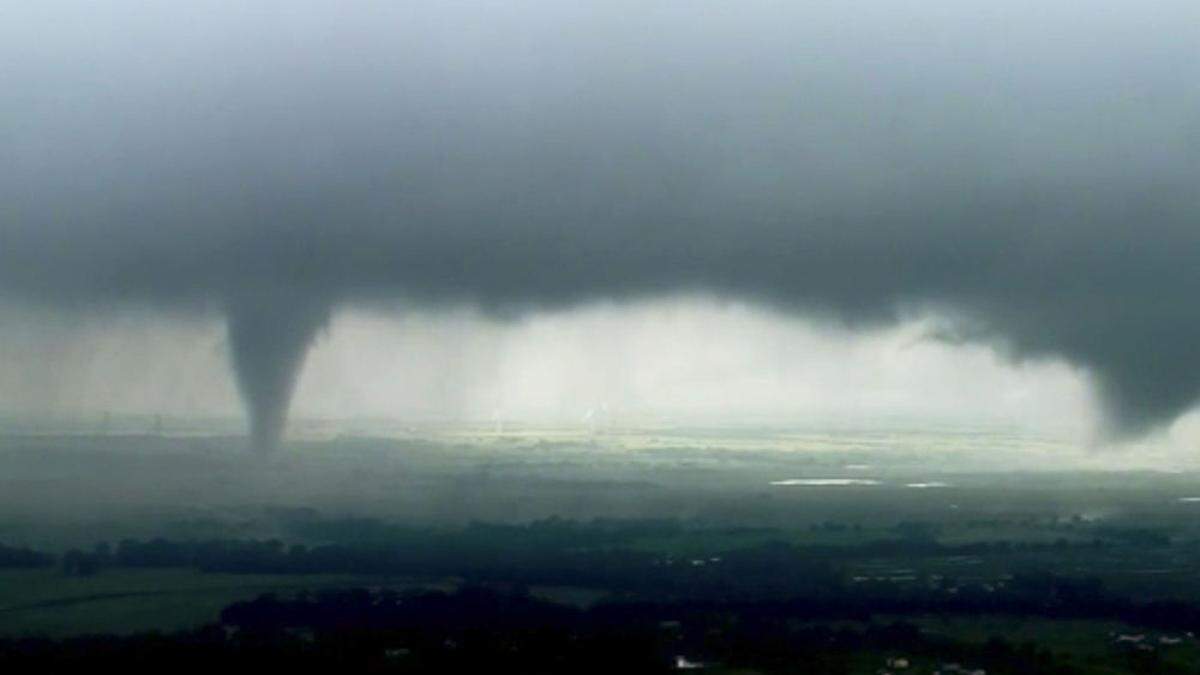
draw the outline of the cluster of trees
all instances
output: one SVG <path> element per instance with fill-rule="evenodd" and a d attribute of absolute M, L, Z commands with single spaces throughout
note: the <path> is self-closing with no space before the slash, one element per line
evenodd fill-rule
<path fill-rule="evenodd" d="M 522 525 L 475 523 L 456 531 L 394 525 L 371 519 L 322 519 L 305 510 L 281 515 L 281 524 L 295 541 L 325 542 L 315 546 L 286 545 L 278 541 L 214 540 L 203 541 L 125 540 L 113 547 L 102 543 L 91 551 L 71 550 L 60 561 L 66 574 L 89 575 L 108 567 L 191 567 L 213 571 L 260 573 L 364 573 L 454 575 L 474 576 L 499 568 L 512 575 L 532 566 L 545 575 L 549 567 L 560 568 L 559 583 L 612 582 L 611 575 L 580 579 L 580 572 L 564 572 L 582 562 L 642 568 L 651 565 L 653 556 L 637 552 L 639 541 L 668 540 L 686 532 L 708 534 L 719 540 L 726 535 L 770 535 L 774 530 L 748 529 L 691 530 L 680 521 L 667 519 L 573 521 L 554 517 Z M 951 556 L 988 556 L 1124 546 L 1152 547 L 1170 545 L 1170 537 L 1153 529 L 1098 527 L 1092 540 L 1043 542 L 1000 541 L 947 544 L 938 541 L 936 525 L 920 522 L 905 522 L 893 527 L 889 537 L 844 544 L 810 544 L 794 549 L 793 560 L 823 560 L 833 564 L 865 558 Z M 0 567 L 44 566 L 55 560 L 44 553 L 0 546 Z M 837 532 L 853 530 L 852 526 L 829 521 L 812 526 L 818 530 Z"/>
<path fill-rule="evenodd" d="M 1170 535 L 1160 530 L 1145 528 L 1127 527 L 1101 526 L 1094 529 L 1095 535 L 1116 541 L 1127 545 L 1143 547 L 1159 547 L 1171 545 Z"/>
<path fill-rule="evenodd" d="M 956 587 L 953 593 L 919 586 L 903 587 L 887 583 L 856 585 L 822 598 L 796 598 L 818 617 L 842 616 L 866 619 L 874 615 L 1005 615 L 1054 619 L 1078 619 L 1119 621 L 1148 628 L 1181 633 L 1200 631 L 1200 605 L 1185 601 L 1140 600 L 1111 593 L 1099 579 L 1066 577 L 1046 572 L 1018 574 L 1002 588 L 973 584 Z"/>
<path fill-rule="evenodd" d="M 634 576 L 656 585 L 681 580 L 691 583 L 753 571 L 767 571 L 786 580 L 789 568 L 802 571 L 804 578 L 817 573 L 822 584 L 832 580 L 832 567 L 858 559 L 945 556 L 983 556 L 1067 549 L 1067 542 L 982 542 L 948 545 L 921 538 L 886 539 L 851 545 L 797 545 L 774 542 L 720 553 L 718 563 L 692 569 L 688 561 L 621 546 L 619 538 L 590 540 L 582 533 L 544 533 L 511 526 L 474 525 L 458 532 L 395 530 L 389 537 L 374 536 L 345 543 L 314 545 L 287 545 L 277 540 L 122 540 L 114 548 L 103 542 L 90 551 L 72 549 L 60 559 L 64 573 L 87 576 L 109 567 L 140 568 L 188 567 L 210 572 L 270 574 L 378 574 L 518 578 L 532 583 L 629 587 Z M 53 557 L 28 550 L 13 558 L 30 561 L 17 566 L 53 565 Z M 1105 545 L 1098 541 L 1076 546 L 1101 547 Z"/>
<path fill-rule="evenodd" d="M 736 593 L 776 594 L 816 591 L 837 586 L 841 580 L 834 567 L 820 556 L 786 544 L 768 544 L 726 552 L 717 558 L 699 560 L 673 559 L 646 551 L 607 547 L 575 548 L 555 538 L 505 538 L 505 528 L 480 526 L 453 533 L 431 534 L 418 540 L 386 543 L 330 544 L 316 546 L 286 545 L 278 541 L 217 540 L 176 542 L 164 539 L 121 541 L 113 550 L 103 544 L 91 553 L 71 552 L 64 557 L 64 572 L 87 575 L 107 566 L 131 568 L 189 567 L 208 572 L 269 574 L 310 574 L 325 573 L 467 578 L 472 581 L 591 587 L 630 593 L 726 595 Z"/>
<path fill-rule="evenodd" d="M 882 582 L 849 583 L 838 568 L 844 556 L 889 556 L 934 550 L 944 553 L 982 550 L 983 544 L 949 547 L 919 537 L 834 548 L 771 543 L 737 549 L 710 558 L 688 559 L 623 548 L 575 548 L 581 535 L 575 525 L 530 527 L 524 536 L 506 536 L 524 528 L 478 525 L 457 532 L 428 533 L 412 540 L 307 546 L 270 541 L 219 540 L 192 542 L 123 540 L 114 548 L 102 543 L 89 553 L 71 551 L 62 557 L 62 567 L 68 574 L 91 574 L 109 565 L 130 568 L 188 567 L 211 572 L 270 574 L 340 573 L 465 579 L 469 583 L 509 586 L 560 585 L 602 589 L 619 596 L 717 602 L 758 602 L 768 599 L 792 599 L 787 611 L 816 619 L 843 618 L 866 619 L 873 615 L 957 614 L 962 615 L 1000 614 L 1054 618 L 1112 619 L 1173 631 L 1200 631 L 1200 606 L 1182 602 L 1144 602 L 1113 595 L 1098 580 L 1065 578 L 1049 574 L 1020 574 L 1002 586 L 978 584 L 935 585 Z M 45 564 L 45 557 L 26 557 L 29 563 Z"/>
<path fill-rule="evenodd" d="M 55 565 L 55 558 L 51 555 L 26 548 L 6 546 L 0 543 L 0 569 L 23 569 L 47 567 Z"/>
<path fill-rule="evenodd" d="M 222 612 L 220 624 L 181 634 L 63 640 L 0 640 L 0 670 L 7 672 L 62 672 L 85 663 L 89 671 L 116 668 L 121 672 L 211 673 L 231 667 L 238 672 L 388 672 L 657 673 L 672 670 L 681 654 L 690 660 L 765 673 L 797 672 L 838 675 L 861 671 L 864 661 L 882 666 L 887 657 L 901 655 L 925 665 L 954 660 L 995 674 L 1068 675 L 1079 672 L 1045 649 L 995 638 L 984 644 L 960 642 L 923 632 L 908 623 L 816 624 L 798 620 L 794 603 L 633 602 L 604 604 L 586 610 L 558 606 L 519 593 L 505 594 L 478 588 L 465 588 L 453 594 L 425 593 L 408 595 L 352 590 L 285 599 L 269 596 L 231 605 Z M 1114 654 L 1110 657 L 1132 672 L 1173 674 L 1172 666 L 1151 654 Z"/>

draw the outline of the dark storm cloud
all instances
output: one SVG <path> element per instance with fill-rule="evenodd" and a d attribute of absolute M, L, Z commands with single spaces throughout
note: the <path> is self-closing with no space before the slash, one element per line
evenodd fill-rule
<path fill-rule="evenodd" d="M 13 294 L 53 303 L 217 304 L 227 309 L 240 384 L 261 434 L 275 434 L 306 345 L 337 303 L 397 297 L 435 304 L 470 303 L 498 313 L 551 309 L 589 300 L 690 292 L 735 296 L 859 325 L 890 321 L 911 310 L 945 312 L 966 335 L 1001 346 L 1015 356 L 1062 357 L 1094 374 L 1116 431 L 1138 434 L 1179 415 L 1200 397 L 1200 315 L 1195 308 L 1200 252 L 1200 14 L 1191 3 L 734 3 L 291 3 L 52 4 L 3 11 L 1 34 L 0 284 Z"/>

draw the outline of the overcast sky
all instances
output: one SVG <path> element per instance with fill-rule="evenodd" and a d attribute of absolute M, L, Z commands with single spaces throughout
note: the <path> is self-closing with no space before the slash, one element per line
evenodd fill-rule
<path fill-rule="evenodd" d="M 7 295 L 6 350 L 71 350 L 85 371 L 109 372 L 135 341 L 110 337 L 130 331 L 172 352 L 151 375 L 130 365 L 125 400 L 136 401 L 177 369 L 195 368 L 207 383 L 232 361 L 236 388 L 204 385 L 195 405 L 220 408 L 239 389 L 266 444 L 276 434 L 309 343 L 327 330 L 300 385 L 300 410 L 374 411 L 417 398 L 448 409 L 622 407 L 740 414 L 852 413 L 1040 419 L 1060 410 L 1128 439 L 1168 427 L 1200 397 L 1200 320 L 1193 302 L 1200 285 L 1200 6 L 1193 2 L 958 2 L 378 2 L 11 3 L 0 10 L 0 288 Z M 55 358 L 32 357 L 4 365 L 5 400 L 55 406 L 64 395 Z M 401 324 L 364 318 L 386 305 Z M 66 327 L 44 343 L 42 321 Z"/>

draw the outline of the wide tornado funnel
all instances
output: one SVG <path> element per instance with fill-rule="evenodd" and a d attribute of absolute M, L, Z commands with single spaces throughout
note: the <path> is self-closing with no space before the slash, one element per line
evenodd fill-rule
<path fill-rule="evenodd" d="M 280 291 L 244 293 L 230 299 L 227 304 L 230 353 L 240 393 L 247 411 L 251 447 L 261 453 L 268 453 L 278 446 L 283 437 L 292 395 L 307 352 L 317 333 L 329 321 L 330 307 L 328 302 Z"/>

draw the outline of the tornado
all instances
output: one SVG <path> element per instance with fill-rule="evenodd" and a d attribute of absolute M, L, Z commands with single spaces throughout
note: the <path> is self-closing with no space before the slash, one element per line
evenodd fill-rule
<path fill-rule="evenodd" d="M 247 413 L 251 448 L 262 455 L 276 450 L 283 438 L 291 399 L 308 350 L 319 332 L 329 322 L 330 304 L 320 299 L 300 297 L 294 293 L 276 290 L 238 294 L 227 302 L 227 314 L 230 355 L 240 393 Z"/>
<path fill-rule="evenodd" d="M 697 294 L 733 299 L 862 331 L 929 314 L 947 325 L 933 338 L 984 344 L 1009 361 L 1056 360 L 1087 373 L 1112 436 L 1138 437 L 1165 427 L 1200 403 L 1200 231 L 1199 16 L 1196 2 L 1128 3 L 1084 14 L 1071 2 L 997 3 L 980 0 L 925 5 L 745 2 L 733 13 L 672 0 L 632 14 L 622 3 L 356 3 L 352 6 L 178 3 L 157 12 L 122 0 L 102 5 L 31 3 L 0 20 L 0 157 L 0 301 L 81 315 L 134 310 L 200 315 L 220 310 L 228 321 L 228 346 L 256 450 L 278 447 L 306 353 L 335 307 L 472 308 L 497 319 L 597 303 Z"/>

